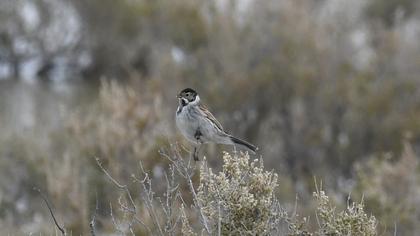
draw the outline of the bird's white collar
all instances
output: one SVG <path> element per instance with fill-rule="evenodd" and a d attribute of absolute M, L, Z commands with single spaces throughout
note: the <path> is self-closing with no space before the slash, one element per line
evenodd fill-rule
<path fill-rule="evenodd" d="M 194 105 L 198 105 L 199 101 L 200 103 L 200 99 L 199 95 L 197 95 L 195 100 L 189 103 L 189 104 Z"/>

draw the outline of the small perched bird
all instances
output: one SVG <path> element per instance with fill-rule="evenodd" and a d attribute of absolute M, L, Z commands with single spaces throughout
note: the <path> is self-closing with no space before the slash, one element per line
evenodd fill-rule
<path fill-rule="evenodd" d="M 178 93 L 179 105 L 176 112 L 176 125 L 181 132 L 188 140 L 194 144 L 194 150 L 193 154 L 194 160 L 198 161 L 198 153 L 202 143 L 211 143 L 234 145 L 242 146 L 255 153 L 258 148 L 247 142 L 227 134 L 223 129 L 221 125 L 205 106 L 200 103 L 200 98 L 196 91 L 190 88 L 187 88 Z"/>

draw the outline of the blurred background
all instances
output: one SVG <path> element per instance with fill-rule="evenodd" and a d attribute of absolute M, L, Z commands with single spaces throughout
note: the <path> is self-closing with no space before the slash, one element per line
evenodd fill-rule
<path fill-rule="evenodd" d="M 377 216 L 379 235 L 413 235 L 420 230 L 420 170 L 419 166 L 420 146 L 420 2 L 415 0 L 241 0 L 71 0 L 1 0 L 0 5 L 0 235 L 54 234 L 56 229 L 42 200 L 32 189 L 35 185 L 47 194 L 54 206 L 58 219 L 76 235 L 88 233 L 91 213 L 95 206 L 95 194 L 99 194 L 99 231 L 112 232 L 109 203 L 118 200 L 118 193 L 95 164 L 94 157 L 99 157 L 113 176 L 122 182 L 129 183 L 130 175 L 137 172 L 137 163 L 141 160 L 154 177 L 158 192 L 167 161 L 158 154 L 158 150 L 177 142 L 186 144 L 174 125 L 174 115 L 177 105 L 176 94 L 185 87 L 195 88 L 226 130 L 259 146 L 265 165 L 278 173 L 280 185 L 278 195 L 284 207 L 291 210 L 297 201 L 299 215 L 310 215 L 314 176 L 339 206 L 346 206 L 348 195 L 357 200 L 364 199 L 367 211 Z M 220 168 L 222 150 L 232 151 L 232 147 L 209 145 L 203 151 L 213 168 Z M 311 216 L 312 223 L 316 224 L 315 216 Z"/>

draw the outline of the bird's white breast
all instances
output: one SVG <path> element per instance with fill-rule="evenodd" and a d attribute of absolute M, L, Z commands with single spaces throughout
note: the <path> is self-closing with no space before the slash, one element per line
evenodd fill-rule
<path fill-rule="evenodd" d="M 194 136 L 199 126 L 199 120 L 192 114 L 194 113 L 188 110 L 193 108 L 189 105 L 186 106 L 181 109 L 181 112 L 177 113 L 176 116 L 176 124 L 181 133 L 190 141 L 196 143 L 195 137 Z"/>

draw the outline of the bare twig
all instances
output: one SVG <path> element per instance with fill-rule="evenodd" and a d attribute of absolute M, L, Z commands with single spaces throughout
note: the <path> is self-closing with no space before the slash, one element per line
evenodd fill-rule
<path fill-rule="evenodd" d="M 133 209 L 131 210 L 136 211 L 136 206 L 127 185 L 123 185 L 121 184 L 111 176 L 107 170 L 103 167 L 101 162 L 99 158 L 95 158 L 96 161 L 101 170 L 102 170 L 111 181 L 112 183 L 113 181 L 114 185 L 121 189 L 125 191 L 128 197 L 133 208 Z"/>
<path fill-rule="evenodd" d="M 140 169 L 143 175 L 145 176 L 143 180 L 139 180 L 134 177 L 136 176 L 132 176 L 142 185 L 145 195 L 143 197 L 144 202 L 149 214 L 153 220 L 153 222 L 158 229 L 161 236 L 165 235 L 164 234 L 155 210 L 153 202 L 154 197 L 154 193 L 152 189 L 152 185 L 151 180 L 147 172 L 145 171 L 143 166 L 141 162 L 139 162 Z"/>
<path fill-rule="evenodd" d="M 41 190 L 35 187 L 33 189 L 39 193 L 42 199 L 43 199 L 49 210 L 54 222 L 56 226 L 60 231 L 63 234 L 61 235 L 66 235 L 66 233 L 64 227 L 60 226 L 57 221 L 53 211 L 51 205 L 47 199 L 47 198 L 41 191 Z"/>
<path fill-rule="evenodd" d="M 115 218 L 113 214 L 113 209 L 111 201 L 110 203 L 110 214 L 112 222 L 115 228 L 120 234 L 120 235 L 124 235 L 124 232 L 122 231 L 117 223 Z"/>
<path fill-rule="evenodd" d="M 191 165 L 191 156 L 188 162 L 189 163 L 185 163 L 176 145 L 171 145 L 172 155 L 172 156 L 162 151 L 159 153 L 164 157 L 165 157 L 170 161 L 171 161 L 175 168 L 178 172 L 187 182 L 188 187 L 193 197 L 194 206 L 196 207 L 200 215 L 200 218 L 203 225 L 207 233 L 211 235 L 211 230 L 209 226 L 207 218 L 203 212 L 203 208 L 199 200 L 198 199 L 194 186 L 192 182 L 192 178 L 194 175 L 195 171 L 193 167 Z"/>
<path fill-rule="evenodd" d="M 150 228 L 139 218 L 135 215 L 133 213 L 133 219 L 138 223 L 145 227 L 149 234 L 147 235 L 152 235 L 152 232 Z M 123 205 L 121 206 L 122 210 L 126 211 L 131 212 L 131 209 L 126 207 L 126 206 Z"/>
<path fill-rule="evenodd" d="M 221 212 L 220 201 L 218 201 L 218 236 L 221 236 L 221 217 L 222 219 L 221 215 Z"/>
<path fill-rule="evenodd" d="M 96 200 L 94 214 L 93 212 L 92 217 L 89 225 L 90 227 L 91 236 L 96 236 L 96 232 L 95 228 L 96 224 L 96 218 L 97 212 L 99 209 L 98 197 L 97 192 L 95 194 Z"/>
<path fill-rule="evenodd" d="M 134 235 L 133 227 L 133 223 L 135 222 L 139 222 L 141 224 L 151 233 L 150 228 L 147 227 L 141 220 L 137 218 L 137 208 L 130 191 L 127 185 L 124 185 L 120 183 L 114 178 L 111 175 L 103 166 L 99 158 L 95 158 L 95 159 L 97 163 L 100 168 L 116 187 L 125 192 L 126 195 L 128 199 L 128 201 L 131 206 L 131 207 L 125 206 L 127 205 L 123 203 L 120 198 L 118 202 L 120 206 L 124 213 L 130 213 L 131 217 L 131 221 L 129 222 L 128 223 L 129 231 Z M 112 205 L 110 202 L 111 211 L 111 215 L 112 221 L 117 231 L 119 231 L 122 235 L 124 234 L 120 228 L 117 224 L 116 220 L 113 215 L 112 209 Z"/>
<path fill-rule="evenodd" d="M 179 190 L 179 186 L 175 179 L 177 173 L 186 180 L 188 188 L 192 194 L 195 208 L 197 209 L 204 229 L 202 233 L 211 235 L 211 231 L 207 219 L 197 195 L 192 179 L 195 173 L 195 166 L 190 155 L 189 161 L 183 160 L 177 146 L 171 145 L 171 155 L 165 154 L 168 152 L 160 151 L 161 155 L 171 161 L 168 171 L 164 175 L 166 182 L 166 191 L 164 195 L 165 199 L 156 196 L 152 188 L 152 179 L 145 169 L 142 163 L 139 161 L 139 174 L 131 176 L 135 182 L 139 183 L 142 189 L 140 196 L 154 227 L 154 232 L 141 220 L 137 216 L 137 212 L 136 205 L 134 201 L 127 185 L 123 184 L 111 176 L 111 175 L 103 166 L 100 160 L 96 157 L 96 162 L 100 168 L 114 185 L 119 189 L 125 192 L 128 201 L 123 201 L 119 200 L 119 204 L 123 212 L 125 217 L 128 212 L 132 216 L 128 223 L 129 231 L 133 234 L 132 224 L 135 222 L 141 224 L 148 231 L 149 235 L 156 234 L 163 236 L 166 235 L 176 235 L 176 231 L 177 227 L 181 221 L 181 215 L 174 214 L 175 208 L 174 203 L 179 199 L 183 200 Z M 111 209 L 111 215 L 112 221 L 118 231 L 122 233 L 117 221 L 114 217 L 112 209 L 112 205 L 110 205 Z M 166 222 L 162 216 L 166 217 Z"/>
<path fill-rule="evenodd" d="M 398 231 L 397 230 L 397 224 L 398 223 L 394 222 L 394 234 L 392 235 L 396 236 Z"/>

